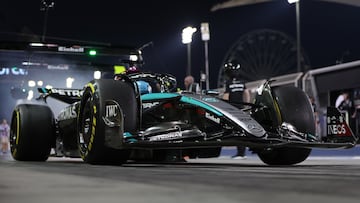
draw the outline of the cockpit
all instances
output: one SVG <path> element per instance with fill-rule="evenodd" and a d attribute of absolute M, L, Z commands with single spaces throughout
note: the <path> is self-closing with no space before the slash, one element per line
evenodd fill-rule
<path fill-rule="evenodd" d="M 169 74 L 160 74 L 148 72 L 143 72 L 145 73 L 135 73 L 127 75 L 127 77 L 133 81 L 135 81 L 138 87 L 140 94 L 157 93 L 171 92 L 175 92 L 176 90 L 177 85 L 176 78 L 173 76 Z"/>

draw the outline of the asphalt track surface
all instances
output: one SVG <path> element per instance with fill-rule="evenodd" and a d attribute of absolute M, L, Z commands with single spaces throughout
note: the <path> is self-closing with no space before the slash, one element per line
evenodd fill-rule
<path fill-rule="evenodd" d="M 255 156 L 250 156 L 245 160 L 238 160 L 227 157 L 208 159 L 191 159 L 184 163 L 168 163 L 164 164 L 152 163 L 129 163 L 122 166 L 105 166 L 84 164 L 81 159 L 59 158 L 51 158 L 46 162 L 21 162 L 15 161 L 8 155 L 2 155 L 0 159 L 0 203 L 39 203 L 48 202 L 52 203 L 65 202 L 80 203 L 84 202 L 149 203 L 180 203 L 191 202 L 224 203 L 232 202 L 241 203 L 263 202 L 270 203 L 289 202 L 293 203 L 316 202 L 337 203 L 360 202 L 360 158 L 352 156 L 338 157 L 312 157 L 300 164 L 288 167 L 271 167 L 264 164 Z"/>

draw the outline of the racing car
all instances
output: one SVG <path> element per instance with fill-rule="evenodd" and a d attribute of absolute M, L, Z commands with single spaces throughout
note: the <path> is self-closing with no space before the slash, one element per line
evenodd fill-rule
<path fill-rule="evenodd" d="M 64 157 L 80 157 L 88 164 L 112 164 L 119 165 L 132 161 L 160 161 L 179 160 L 183 157 L 198 158 L 219 157 L 222 147 L 243 145 L 247 147 L 267 165 L 293 165 L 303 162 L 310 155 L 312 148 L 350 148 L 355 146 L 358 139 L 351 131 L 340 112 L 336 108 L 328 107 L 327 114 L 327 136 L 323 137 L 315 135 L 315 125 L 312 107 L 306 94 L 299 88 L 292 86 L 271 87 L 271 81 L 267 81 L 258 87 L 253 103 L 242 103 L 243 107 L 239 109 L 236 104 L 223 101 L 215 91 L 203 91 L 199 93 L 180 91 L 176 91 L 176 78 L 169 74 L 149 73 L 142 72 L 128 75 L 121 80 L 105 79 L 92 80 L 81 89 L 39 88 L 40 96 L 37 103 L 23 103 L 16 106 L 13 112 L 11 123 L 11 154 L 16 161 L 46 161 L 50 155 Z M 50 96 L 68 104 L 56 117 L 46 101 Z"/>

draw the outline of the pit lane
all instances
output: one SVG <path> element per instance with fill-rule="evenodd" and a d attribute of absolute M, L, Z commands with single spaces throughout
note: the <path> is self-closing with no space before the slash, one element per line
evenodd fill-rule
<path fill-rule="evenodd" d="M 49 202 L 55 203 L 60 202 L 152 202 L 157 203 L 182 202 L 207 202 L 211 203 L 230 202 L 290 202 L 294 203 L 313 202 L 359 202 L 360 198 L 359 186 L 360 182 L 360 158 L 356 156 L 311 156 L 304 162 L 295 166 L 283 167 L 273 167 L 265 165 L 255 156 L 251 155 L 245 160 L 232 159 L 227 156 L 209 159 L 191 159 L 184 163 L 169 163 L 165 164 L 147 163 L 129 163 L 122 166 L 104 166 L 84 164 L 81 159 L 59 158 L 51 158 L 46 162 L 21 162 L 15 161 L 8 155 L 0 156 L 0 200 L 7 203 L 18 202 L 28 202 L 32 203 Z"/>

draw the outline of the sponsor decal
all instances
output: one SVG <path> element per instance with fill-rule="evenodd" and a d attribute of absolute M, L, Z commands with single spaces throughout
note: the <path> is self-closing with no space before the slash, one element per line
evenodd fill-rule
<path fill-rule="evenodd" d="M 327 119 L 327 134 L 329 135 L 344 136 L 352 136 L 352 133 L 350 129 L 346 123 L 342 115 L 338 116 L 328 116 Z"/>
<path fill-rule="evenodd" d="M 182 137 L 182 132 L 178 131 L 174 132 L 172 132 L 165 134 L 154 136 L 149 138 L 149 141 L 160 141 L 165 140 L 174 139 Z"/>
<path fill-rule="evenodd" d="M 206 111 L 205 116 L 206 118 L 214 122 L 219 124 L 220 122 L 220 118 L 216 117 L 213 115 L 207 112 Z"/>
<path fill-rule="evenodd" d="M 179 125 L 175 125 L 173 128 L 179 131 L 181 131 L 181 127 Z"/>
<path fill-rule="evenodd" d="M 61 64 L 57 65 L 47 65 L 47 69 L 52 70 L 68 70 L 69 69 L 69 65 L 64 64 Z"/>
<path fill-rule="evenodd" d="M 60 120 L 64 120 L 77 118 L 77 116 L 76 107 L 74 106 L 70 106 L 66 108 L 61 112 L 60 111 L 59 118 Z"/>
<path fill-rule="evenodd" d="M 233 84 L 229 85 L 229 87 L 231 90 L 231 92 L 235 92 L 244 91 L 244 84 Z"/>
<path fill-rule="evenodd" d="M 211 97 L 206 97 L 202 98 L 203 101 L 208 102 L 218 102 L 219 100 L 215 98 Z"/>
<path fill-rule="evenodd" d="M 347 132 L 346 127 L 344 124 L 336 124 L 334 125 L 328 125 L 328 130 L 330 134 L 342 135 L 346 135 Z"/>
<path fill-rule="evenodd" d="M 254 120 L 251 118 L 239 118 L 239 121 L 246 122 L 250 122 Z"/>
<path fill-rule="evenodd" d="M 117 116 L 117 110 L 116 112 L 117 108 L 117 105 L 115 104 L 113 105 L 108 105 L 104 108 L 106 108 L 106 117 L 113 117 Z"/>
<path fill-rule="evenodd" d="M 159 102 L 153 102 L 149 103 L 144 103 L 143 102 L 142 107 L 145 109 L 151 108 L 159 104 Z"/>
<path fill-rule="evenodd" d="M 4 67 L 0 69 L 0 76 L 3 75 L 14 75 L 16 76 L 21 75 L 19 76 L 23 75 L 27 75 L 28 73 L 28 71 L 24 69 L 16 67 L 10 67 L 12 68 Z"/>
<path fill-rule="evenodd" d="M 240 84 L 242 83 L 238 84 L 232 84 L 228 86 L 231 88 L 242 88 L 243 89 L 244 88 L 244 84 Z"/>
<path fill-rule="evenodd" d="M 122 122 L 122 116 L 120 108 L 118 103 L 112 100 L 108 100 L 110 101 L 106 101 L 105 108 L 105 116 L 103 116 L 103 120 L 106 125 L 110 127 L 114 127 L 121 126 Z"/>
<path fill-rule="evenodd" d="M 249 130 L 249 131 L 254 132 L 261 132 L 263 129 L 257 125 L 253 123 L 254 124 L 248 124 L 247 127 Z"/>
<path fill-rule="evenodd" d="M 84 48 L 82 47 L 67 47 L 59 46 L 58 49 L 59 52 L 71 52 L 80 53 L 84 52 Z"/>
<path fill-rule="evenodd" d="M 69 96 L 77 97 L 81 97 L 81 96 L 83 92 L 83 90 L 66 89 L 63 89 L 53 88 L 52 90 L 51 88 L 51 93 L 56 93 L 60 95 Z"/>

